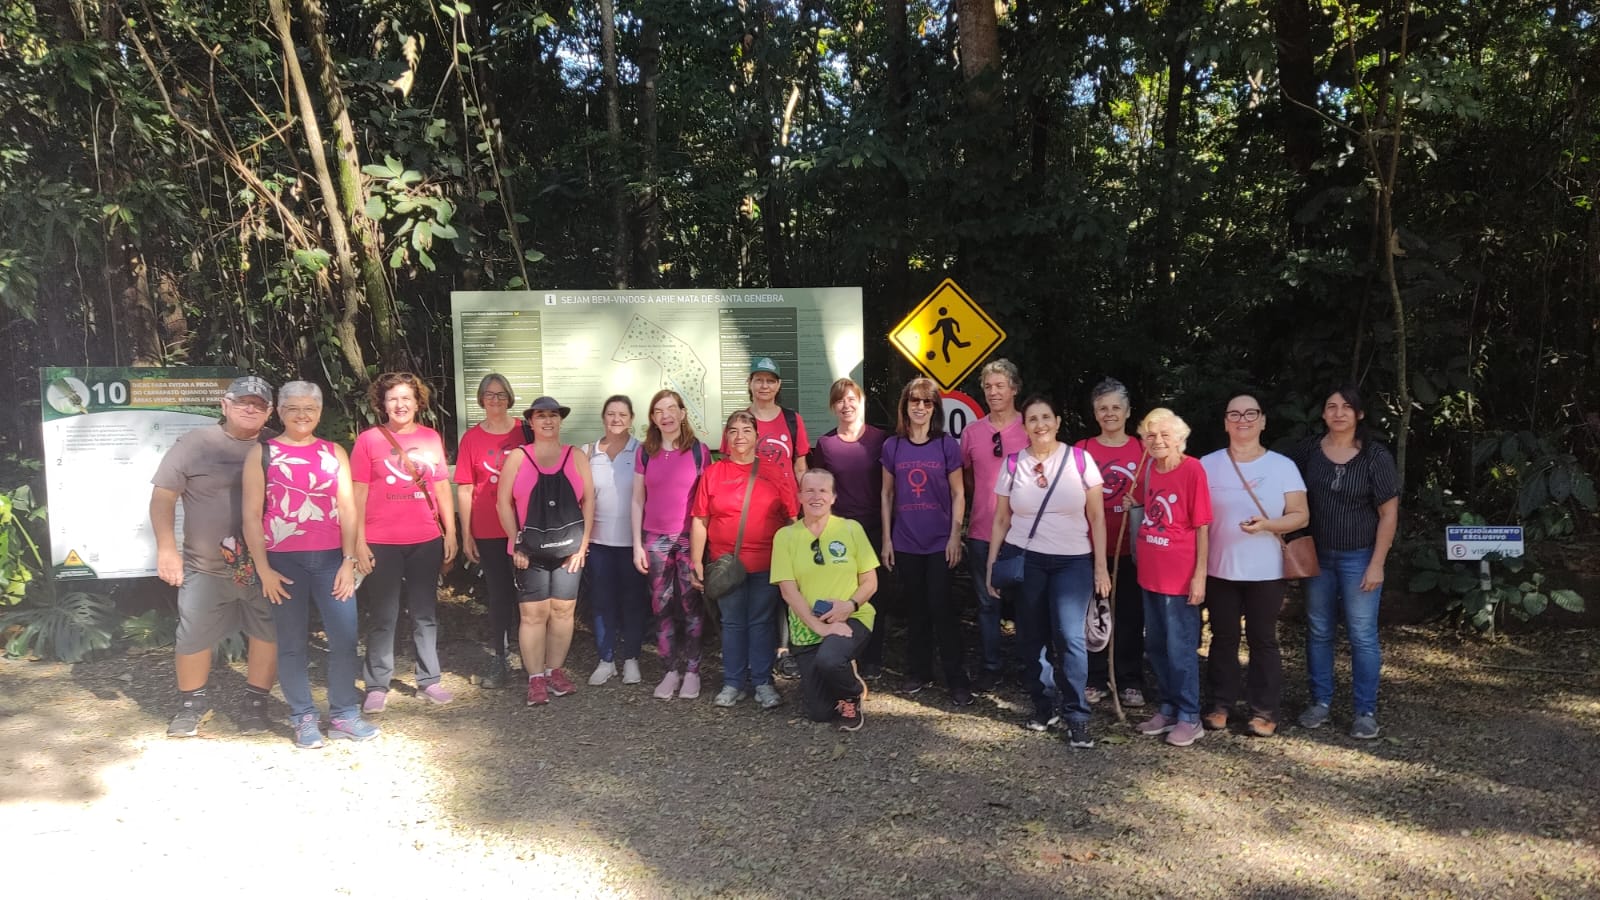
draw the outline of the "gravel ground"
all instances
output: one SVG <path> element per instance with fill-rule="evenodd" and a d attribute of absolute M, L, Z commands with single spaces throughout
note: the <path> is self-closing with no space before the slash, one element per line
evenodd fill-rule
<path fill-rule="evenodd" d="M 169 654 L 118 656 L 76 666 L 0 661 L 0 820 L 8 893 L 34 889 L 77 897 L 101 890 L 222 889 L 246 896 L 456 897 L 465 896 L 1054 896 L 1594 896 L 1600 893 L 1600 651 L 1595 632 L 1542 633 L 1495 645 L 1424 627 L 1386 630 L 1382 740 L 1358 743 L 1333 726 L 1312 733 L 1291 727 L 1270 741 L 1222 731 L 1183 751 L 1140 736 L 1103 710 L 1093 725 L 1101 744 L 1088 752 L 1017 727 L 1025 696 L 1012 689 L 957 713 L 936 688 L 910 699 L 874 692 L 862 732 L 847 735 L 797 719 L 794 683 L 781 685 L 791 702 L 777 712 L 714 709 L 708 699 L 664 703 L 649 696 L 658 669 L 647 651 L 645 685 L 586 687 L 593 642 L 580 633 L 571 667 L 581 689 L 543 709 L 526 709 L 517 690 L 484 692 L 457 673 L 477 670 L 480 650 L 465 640 L 442 648 L 456 704 L 435 708 L 397 691 L 376 742 L 297 752 L 282 725 L 276 734 L 246 738 L 220 713 L 197 740 L 167 740 L 163 730 L 174 699 Z M 1299 635 L 1285 634 L 1291 712 L 1304 701 Z M 218 673 L 222 710 L 231 710 L 243 686 L 241 670 Z"/>

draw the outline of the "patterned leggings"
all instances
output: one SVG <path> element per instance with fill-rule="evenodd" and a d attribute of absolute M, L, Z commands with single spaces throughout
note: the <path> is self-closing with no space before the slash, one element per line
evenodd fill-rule
<path fill-rule="evenodd" d="M 702 637 L 704 625 L 703 598 L 701 592 L 690 585 L 692 571 L 688 533 L 659 533 L 646 532 L 644 536 L 649 573 L 652 609 L 658 620 L 658 654 L 670 672 L 681 668 L 690 673 L 698 673 L 700 668 Z"/>

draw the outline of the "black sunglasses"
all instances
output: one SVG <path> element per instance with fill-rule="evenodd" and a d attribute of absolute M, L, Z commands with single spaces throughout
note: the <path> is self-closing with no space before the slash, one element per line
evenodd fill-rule
<path fill-rule="evenodd" d="M 996 431 L 991 434 L 993 445 L 993 454 L 997 459 L 1003 455 L 1002 440 L 1002 436 L 1000 432 Z"/>
<path fill-rule="evenodd" d="M 824 560 L 820 543 L 820 538 L 811 541 L 810 549 L 813 551 L 813 560 L 816 565 L 824 565 Z"/>

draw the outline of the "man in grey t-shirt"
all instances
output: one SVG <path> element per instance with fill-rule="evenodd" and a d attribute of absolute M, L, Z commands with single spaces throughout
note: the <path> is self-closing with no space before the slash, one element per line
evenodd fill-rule
<path fill-rule="evenodd" d="M 249 643 L 246 695 L 237 719 L 241 733 L 252 734 L 267 731 L 266 704 L 276 673 L 276 637 L 271 611 L 251 568 L 243 564 L 246 556 L 241 527 L 243 462 L 262 434 L 271 412 L 273 393 L 269 383 L 254 375 L 235 378 L 222 398 L 222 418 L 216 427 L 201 427 L 181 436 L 164 456 L 152 481 L 150 516 L 157 543 L 157 566 L 160 579 L 178 588 L 179 623 L 175 651 L 180 706 L 167 731 L 170 737 L 193 737 L 212 711 L 207 685 L 214 646 L 228 635 L 244 629 Z M 175 537 L 176 505 L 181 499 L 185 513 L 181 553 Z"/>

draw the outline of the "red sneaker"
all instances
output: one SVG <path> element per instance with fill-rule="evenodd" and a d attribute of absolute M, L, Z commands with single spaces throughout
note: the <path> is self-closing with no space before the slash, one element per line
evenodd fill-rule
<path fill-rule="evenodd" d="M 573 693 L 577 688 L 562 668 L 556 668 L 547 676 L 549 683 L 549 692 L 555 696 L 563 696 Z"/>
<path fill-rule="evenodd" d="M 549 695 L 546 676 L 541 675 L 529 677 L 526 698 L 526 705 L 531 706 L 549 704 Z"/>

